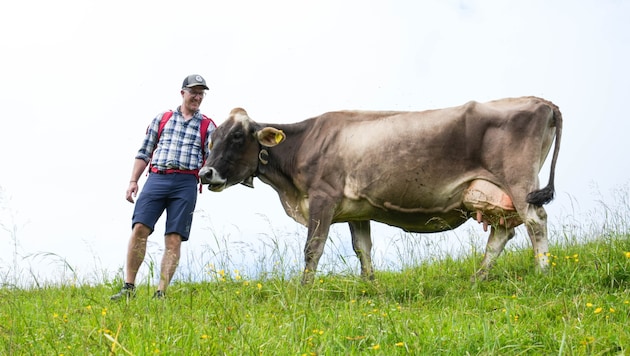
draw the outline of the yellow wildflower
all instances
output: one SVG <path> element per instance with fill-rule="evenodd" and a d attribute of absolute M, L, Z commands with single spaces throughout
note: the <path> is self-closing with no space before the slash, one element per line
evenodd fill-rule
<path fill-rule="evenodd" d="M 602 312 L 603 308 L 599 307 L 594 310 L 594 314 L 598 314 Z"/>
<path fill-rule="evenodd" d="M 580 341 L 580 344 L 584 346 L 585 346 L 595 341 L 594 337 L 590 336 L 586 336 L 584 340 Z"/>

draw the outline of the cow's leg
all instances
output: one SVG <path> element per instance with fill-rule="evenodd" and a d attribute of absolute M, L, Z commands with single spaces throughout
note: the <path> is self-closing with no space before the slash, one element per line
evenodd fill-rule
<path fill-rule="evenodd" d="M 361 276 L 365 279 L 374 280 L 374 273 L 372 264 L 371 253 L 372 243 L 370 229 L 370 222 L 368 219 L 363 221 L 351 221 L 349 224 L 352 240 L 353 248 L 361 264 Z"/>
<path fill-rule="evenodd" d="M 314 280 L 314 276 L 320 259 L 322 255 L 332 221 L 333 208 L 329 205 L 321 201 L 313 200 L 309 203 L 309 218 L 307 238 L 304 251 L 305 267 L 302 279 L 302 284 L 311 284 Z"/>
<path fill-rule="evenodd" d="M 536 267 L 539 272 L 545 271 L 549 264 L 548 247 L 547 214 L 544 207 L 526 203 L 527 192 L 535 190 L 537 187 L 532 187 L 521 192 L 516 191 L 514 200 L 516 208 L 519 213 L 520 219 L 524 223 L 532 245 L 536 262 Z M 518 204 L 515 202 L 523 202 Z"/>
<path fill-rule="evenodd" d="M 495 262 L 497 258 L 502 252 L 508 240 L 515 236 L 515 232 L 514 228 L 507 228 L 502 225 L 492 225 L 483 260 L 479 269 L 471 278 L 472 283 L 478 280 L 483 280 L 487 279 L 488 274 Z"/>
<path fill-rule="evenodd" d="M 547 215 L 545 209 L 541 206 L 528 205 L 527 214 L 526 219 L 524 219 L 528 234 L 532 243 L 535 258 L 537 262 L 537 270 L 541 272 L 546 270 L 549 264 L 548 251 L 547 222 Z"/>

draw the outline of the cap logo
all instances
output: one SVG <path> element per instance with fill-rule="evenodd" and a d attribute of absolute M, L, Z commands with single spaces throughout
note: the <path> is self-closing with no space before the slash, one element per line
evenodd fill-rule
<path fill-rule="evenodd" d="M 203 82 L 203 78 L 199 75 L 198 74 L 195 78 L 196 81 L 199 82 Z"/>

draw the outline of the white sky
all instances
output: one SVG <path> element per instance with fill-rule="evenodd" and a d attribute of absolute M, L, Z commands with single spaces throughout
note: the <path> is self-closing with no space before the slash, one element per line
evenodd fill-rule
<path fill-rule="evenodd" d="M 565 120 L 556 184 L 558 198 L 547 207 L 553 224 L 568 213 L 590 209 L 629 181 L 628 155 L 630 126 L 625 105 L 630 98 L 630 2 L 609 0 L 597 1 L 185 1 L 59 1 L 27 0 L 2 2 L 0 29 L 0 100 L 4 112 L 0 134 L 0 183 L 5 199 L 0 222 L 7 226 L 19 226 L 16 243 L 8 232 L 0 229 L 0 279 L 15 272 L 14 255 L 37 277 L 59 266 L 52 257 L 21 260 L 23 256 L 43 252 L 57 255 L 75 269 L 81 278 L 103 271 L 116 272 L 123 265 L 133 206 L 123 199 L 133 161 L 151 117 L 180 103 L 179 87 L 185 75 L 201 73 L 212 87 L 201 108 L 219 124 L 234 106 L 244 107 L 253 119 L 263 122 L 295 122 L 336 109 L 419 110 L 459 105 L 471 100 L 484 101 L 512 96 L 537 95 L 559 104 Z M 220 241 L 259 242 L 280 231 L 291 236 L 301 234 L 295 254 L 296 267 L 301 268 L 304 231 L 285 215 L 274 191 L 257 180 L 255 191 L 238 186 L 219 194 L 206 191 L 199 197 L 194 233 L 182 253 L 204 263 L 207 256 L 222 253 L 220 248 L 206 249 Z M 379 227 L 385 245 L 400 230 Z M 162 223 L 151 238 L 157 250 L 162 244 Z M 243 258 L 237 248 L 228 259 L 238 261 Z M 544 169 L 540 180 L 546 185 L 548 168 Z M 339 225 L 339 234 L 346 234 L 347 227 Z"/>

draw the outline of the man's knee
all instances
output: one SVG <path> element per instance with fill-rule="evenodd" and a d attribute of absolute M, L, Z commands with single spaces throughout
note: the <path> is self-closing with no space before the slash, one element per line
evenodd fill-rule
<path fill-rule="evenodd" d="M 147 226 L 141 223 L 135 223 L 132 229 L 132 233 L 134 237 L 138 238 L 142 238 L 146 239 L 152 233 L 151 229 Z"/>
<path fill-rule="evenodd" d="M 183 240 L 181 235 L 177 233 L 167 233 L 169 234 L 165 234 L 165 244 L 167 248 L 178 248 L 181 244 Z"/>

